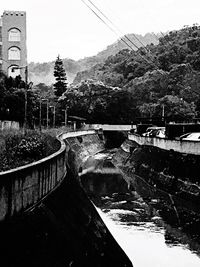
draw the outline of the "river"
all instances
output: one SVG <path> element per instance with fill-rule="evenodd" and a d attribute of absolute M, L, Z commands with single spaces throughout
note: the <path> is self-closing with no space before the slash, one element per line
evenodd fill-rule
<path fill-rule="evenodd" d="M 191 267 L 200 267 L 200 238 L 198 233 L 191 231 L 187 228 L 187 232 L 183 231 L 183 227 L 180 225 L 177 227 L 171 225 L 160 215 L 160 211 L 151 206 L 138 194 L 125 189 L 124 184 L 124 179 L 121 179 L 119 174 L 111 175 L 108 170 L 108 166 L 115 172 L 114 166 L 108 162 L 109 154 L 102 154 L 102 153 L 93 158 L 88 160 L 88 168 L 96 159 L 95 168 L 96 170 L 91 173 L 84 174 L 82 178 L 82 182 L 88 194 L 95 205 L 101 217 L 114 237 L 125 252 L 132 262 L 134 267 Z M 116 182 L 112 181 L 116 178 Z M 116 193 L 116 185 L 118 189 Z M 114 186 L 111 188 L 111 183 Z M 106 169 L 105 173 L 102 171 Z"/>
<path fill-rule="evenodd" d="M 151 220 L 146 222 L 142 221 L 136 222 L 133 220 L 131 223 L 130 218 L 132 211 L 125 211 L 122 209 L 114 209 L 107 212 L 99 211 L 102 218 L 112 234 L 123 249 L 132 262 L 135 267 L 187 267 L 185 266 L 195 267 L 200 266 L 200 259 L 196 252 L 197 251 L 191 251 L 188 245 L 179 243 L 178 240 L 171 238 L 171 240 L 167 240 L 167 231 L 165 227 L 157 225 L 154 221 L 155 217 Z M 158 219 L 162 220 L 161 218 Z"/>

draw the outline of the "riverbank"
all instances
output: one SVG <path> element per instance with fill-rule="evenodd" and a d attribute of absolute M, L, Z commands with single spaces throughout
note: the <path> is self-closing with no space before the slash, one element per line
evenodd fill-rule
<path fill-rule="evenodd" d="M 3 266 L 28 266 L 32 267 L 59 266 L 74 266 L 78 267 L 89 266 L 93 267 L 116 266 L 133 267 L 127 256 L 113 237 L 98 214 L 93 204 L 88 198 L 80 184 L 78 175 L 82 169 L 85 159 L 90 157 L 100 151 L 104 148 L 104 144 L 101 139 L 95 131 L 78 132 L 66 133 L 60 136 L 61 149 L 53 155 L 38 162 L 7 172 L 1 173 L 1 204 L 4 208 L 5 214 L 2 214 L 2 219 L 0 225 L 1 245 L 0 243 L 1 259 Z"/>
<path fill-rule="evenodd" d="M 116 153 L 117 149 L 113 149 L 104 151 L 94 155 L 92 159 L 89 159 L 85 164 L 87 171 L 80 176 L 82 186 L 92 201 L 98 207 L 97 210 L 114 237 L 133 263 L 133 265 L 139 267 L 154 266 L 165 267 L 163 266 L 182 267 L 189 265 L 197 267 L 200 263 L 199 224 L 193 222 L 194 217 L 190 217 L 191 224 L 187 226 L 187 233 L 184 232 L 186 225 L 177 224 L 177 215 L 171 203 L 165 203 L 173 208 L 169 211 L 167 206 L 164 207 L 159 201 L 163 196 L 155 191 L 146 184 L 137 182 L 133 179 L 133 175 L 124 175 L 121 169 L 117 168 L 112 164 L 113 160 L 112 156 Z M 88 168 L 92 160 L 94 168 Z M 165 197 L 170 201 L 169 194 L 165 194 Z M 177 261 L 174 261 L 174 257 L 177 257 Z M 137 192 L 141 192 L 141 197 Z M 125 147 L 128 148 L 128 143 Z"/>
<path fill-rule="evenodd" d="M 171 223 L 175 225 L 182 224 L 186 228 L 195 222 L 200 222 L 200 191 L 198 174 L 199 172 L 200 157 L 196 155 L 187 155 L 172 151 L 168 151 L 151 146 L 139 145 L 137 143 L 127 139 L 121 146 L 114 156 L 112 160 L 115 166 L 117 166 L 123 174 L 129 185 L 134 190 L 138 190 L 139 194 L 144 195 L 147 200 L 151 203 L 151 199 L 156 199 L 152 205 L 157 206 L 158 209 L 165 210 L 164 216 L 171 218 Z M 173 212 L 174 216 L 170 216 Z"/>

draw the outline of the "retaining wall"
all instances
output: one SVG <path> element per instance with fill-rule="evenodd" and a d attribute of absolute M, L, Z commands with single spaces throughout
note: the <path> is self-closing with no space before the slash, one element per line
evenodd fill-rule
<path fill-rule="evenodd" d="M 3 172 L 0 172 L 0 221 L 8 219 L 13 216 L 22 212 L 31 207 L 43 198 L 49 193 L 57 187 L 64 178 L 66 173 L 66 148 L 65 143 L 61 140 L 61 146 L 60 150 L 53 154 L 41 160 L 18 168 Z"/>
<path fill-rule="evenodd" d="M 0 216 L 4 220 L 0 222 L 0 235 L 1 237 L 0 248 L 1 261 L 4 267 L 10 266 L 53 267 L 74 266 L 78 267 L 89 266 L 101 267 L 108 266 L 132 267 L 132 264 L 107 228 L 90 200 L 79 183 L 76 174 L 86 158 L 95 153 L 103 149 L 103 143 L 98 135 L 90 131 L 83 131 L 85 132 L 68 133 L 61 136 L 66 145 L 62 141 L 62 147 L 57 153 L 39 162 L 5 173 L 1 173 L 1 208 L 3 207 L 4 213 Z M 17 214 L 21 216 L 12 216 L 12 220 L 5 220 L 5 218 L 9 218 L 13 214 Z"/>
<path fill-rule="evenodd" d="M 185 141 L 171 140 L 159 138 L 144 137 L 138 136 L 134 134 L 129 134 L 128 137 L 128 139 L 134 141 L 140 145 L 148 145 L 156 147 L 167 150 L 173 150 L 177 152 L 190 154 L 199 155 L 200 155 L 200 142 L 198 141 Z"/>
<path fill-rule="evenodd" d="M 31 207 L 56 188 L 65 177 L 66 173 L 66 165 L 69 157 L 71 165 L 76 167 L 77 170 L 84 157 L 88 156 L 93 152 L 97 152 L 99 144 L 97 135 L 93 135 L 96 133 L 93 129 L 92 130 L 84 131 L 64 133 L 59 136 L 61 147 L 59 151 L 41 160 L 18 168 L 3 172 L 0 172 L 0 221 L 11 218 L 11 217 L 24 211 Z M 64 140 L 68 140 L 67 149 Z M 76 153 L 76 156 L 73 157 L 72 153 Z M 104 149 L 102 145 L 100 149 Z M 69 152 L 70 156 L 68 157 Z"/>

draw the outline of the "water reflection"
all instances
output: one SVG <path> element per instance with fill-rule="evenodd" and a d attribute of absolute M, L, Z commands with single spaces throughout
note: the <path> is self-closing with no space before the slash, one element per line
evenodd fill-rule
<path fill-rule="evenodd" d="M 114 209 L 103 211 L 105 210 L 98 209 L 99 212 L 109 229 L 117 241 L 124 250 L 132 262 L 135 267 L 144 267 L 148 266 L 153 267 L 183 267 L 190 266 L 195 267 L 200 266 L 200 260 L 198 256 L 190 250 L 187 244 L 180 244 L 177 240 L 173 240 L 173 233 L 169 232 L 168 231 L 161 218 L 157 216 L 153 217 L 151 221 L 135 221 L 135 214 L 134 212 L 121 209 Z"/>
<path fill-rule="evenodd" d="M 104 157 L 98 157 L 98 163 L 95 172 L 83 175 L 81 179 L 87 193 L 95 204 L 98 211 L 109 229 L 117 241 L 129 257 L 135 267 L 184 267 L 188 266 L 195 267 L 200 266 L 200 240 L 199 236 L 200 226 L 199 222 L 191 217 L 188 223 L 188 217 L 182 225 L 179 220 L 177 228 L 177 210 L 174 210 L 174 207 L 168 209 L 169 201 L 169 197 L 163 196 L 160 193 L 157 195 L 149 191 L 147 187 L 139 181 L 137 184 L 140 195 L 136 192 L 124 185 L 124 179 L 113 169 L 112 175 L 101 170 L 105 167 L 111 169 L 115 167 L 105 163 L 107 157 L 105 153 Z M 98 176 L 98 168 L 101 174 Z M 114 177 L 116 177 L 116 184 Z"/>

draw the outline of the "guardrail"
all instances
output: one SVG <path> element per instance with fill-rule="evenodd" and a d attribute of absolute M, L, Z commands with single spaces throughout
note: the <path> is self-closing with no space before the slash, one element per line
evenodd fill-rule
<path fill-rule="evenodd" d="M 129 134 L 128 137 L 128 139 L 134 141 L 140 145 L 148 145 L 157 147 L 162 149 L 169 150 L 173 150 L 177 152 L 183 153 L 190 154 L 200 155 L 200 142 L 198 141 L 185 141 L 171 140 L 162 138 L 158 138 L 154 137 L 153 138 L 149 137 L 143 137 L 133 134 Z"/>
<path fill-rule="evenodd" d="M 33 163 L 17 168 L 4 172 L 0 172 L 0 221 L 8 219 L 14 215 L 18 213 L 22 212 L 31 207 L 43 198 L 49 193 L 57 187 L 64 178 L 66 174 L 66 166 L 65 162 L 66 154 L 66 147 L 64 142 L 60 140 L 61 144 L 61 148 L 53 154 L 43 159 Z"/>

